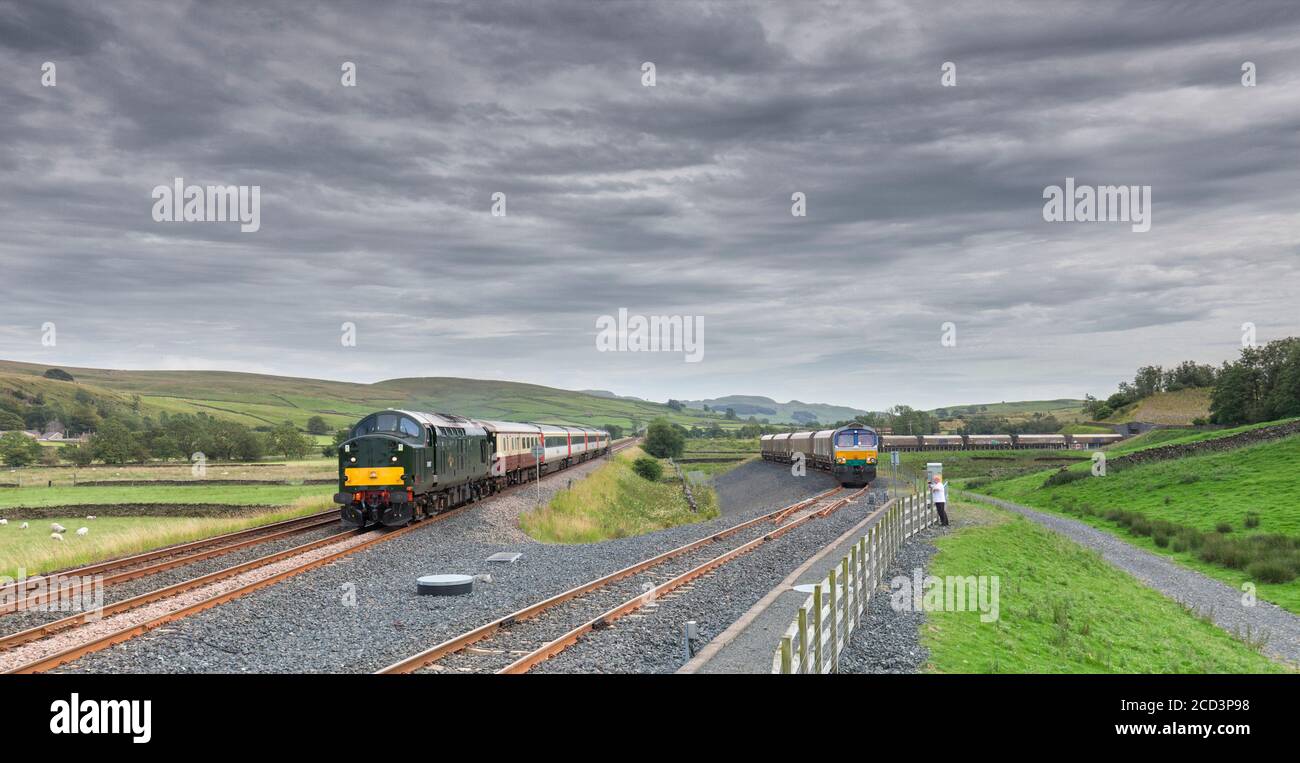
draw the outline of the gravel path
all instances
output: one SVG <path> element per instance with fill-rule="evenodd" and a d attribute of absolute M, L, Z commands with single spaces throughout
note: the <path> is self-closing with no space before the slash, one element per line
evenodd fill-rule
<path fill-rule="evenodd" d="M 1206 614 L 1222 629 L 1241 638 L 1248 633 L 1253 640 L 1264 639 L 1263 652 L 1294 664 L 1300 664 L 1300 617 L 1268 602 L 1259 601 L 1253 606 L 1243 606 L 1241 591 L 1192 569 L 1185 568 L 1162 556 L 1131 545 L 1112 535 L 1081 522 L 979 494 L 967 493 L 967 495 L 1017 513 L 1100 553 L 1103 558 L 1164 595 L 1189 607 L 1199 614 Z"/>
<path fill-rule="evenodd" d="M 874 491 L 824 519 L 815 519 L 735 560 L 658 601 L 657 606 L 640 610 L 617 621 L 612 627 L 588 635 L 577 644 L 533 670 L 540 673 L 671 673 L 686 663 L 682 634 L 684 623 L 695 620 L 699 631 L 698 649 L 727 628 L 792 571 L 871 512 L 883 498 L 883 491 Z"/>
<path fill-rule="evenodd" d="M 184 619 L 61 668 L 61 672 L 370 672 L 434 645 L 454 635 L 579 584 L 730 526 L 746 516 L 768 512 L 827 489 L 827 482 L 817 477 L 795 478 L 778 466 L 759 462 L 739 467 L 735 472 L 756 468 L 785 476 L 770 482 L 768 494 L 758 494 L 745 510 L 723 518 L 602 543 L 575 545 L 541 545 L 517 530 L 517 516 L 535 505 L 532 486 L 510 495 L 486 499 L 468 511 L 215 608 Z M 414 581 L 420 575 L 446 572 L 480 576 L 471 595 L 456 597 L 417 596 Z M 600 464 L 595 462 L 542 479 L 542 501 Z M 516 564 L 486 563 L 487 556 L 500 551 L 518 551 L 524 555 Z M 844 522 L 838 514 L 822 522 Z"/>

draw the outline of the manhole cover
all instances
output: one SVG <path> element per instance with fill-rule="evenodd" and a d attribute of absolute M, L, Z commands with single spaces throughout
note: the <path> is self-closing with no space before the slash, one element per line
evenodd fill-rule
<path fill-rule="evenodd" d="M 473 582 L 472 576 L 457 574 L 437 574 L 423 576 L 417 579 L 417 590 L 420 595 L 457 595 L 471 593 Z"/>

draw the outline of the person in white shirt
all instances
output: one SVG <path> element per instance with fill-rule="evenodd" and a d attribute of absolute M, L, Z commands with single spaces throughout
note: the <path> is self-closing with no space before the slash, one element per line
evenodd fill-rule
<path fill-rule="evenodd" d="M 942 526 L 948 526 L 949 522 L 945 511 L 947 483 L 943 481 L 941 475 L 936 474 L 931 485 L 931 489 L 932 499 L 938 513 L 940 520 Z"/>

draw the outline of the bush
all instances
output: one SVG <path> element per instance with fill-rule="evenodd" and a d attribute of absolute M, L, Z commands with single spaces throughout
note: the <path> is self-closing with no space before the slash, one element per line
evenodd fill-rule
<path fill-rule="evenodd" d="M 70 382 L 75 381 L 74 377 L 69 373 L 62 369 L 56 368 L 50 368 L 45 371 L 43 375 L 45 378 Z"/>
<path fill-rule="evenodd" d="M 654 458 L 646 456 L 636 458 L 632 465 L 633 471 L 644 479 L 651 481 L 657 481 L 661 478 L 663 470 L 659 461 Z"/>
<path fill-rule="evenodd" d="M 685 445 L 685 436 L 682 430 L 665 419 L 657 419 L 649 425 L 643 448 L 647 454 L 660 458 L 678 457 L 683 453 Z"/>
<path fill-rule="evenodd" d="M 1130 524 L 1130 531 L 1135 534 L 1141 536 L 1148 536 L 1152 534 L 1153 529 L 1150 521 L 1140 514 L 1132 517 Z"/>
<path fill-rule="evenodd" d="M 1260 515 L 1255 512 L 1247 512 L 1244 522 L 1244 526 L 1247 528 L 1257 528 L 1260 523 Z"/>
<path fill-rule="evenodd" d="M 1090 471 L 1081 471 L 1061 470 L 1050 475 L 1044 482 L 1042 486 L 1044 488 L 1068 484 L 1090 476 Z"/>
<path fill-rule="evenodd" d="M 1152 534 L 1153 542 L 1159 547 L 1164 548 L 1170 545 L 1170 535 L 1165 532 L 1156 529 Z"/>
<path fill-rule="evenodd" d="M 1232 526 L 1227 522 L 1223 521 L 1216 523 L 1216 531 L 1221 534 L 1226 534 L 1232 532 Z"/>
<path fill-rule="evenodd" d="M 1251 578 L 1260 582 L 1269 583 L 1284 583 L 1294 579 L 1297 575 L 1294 564 L 1282 557 L 1268 557 L 1253 562 L 1247 566 L 1246 571 Z"/>

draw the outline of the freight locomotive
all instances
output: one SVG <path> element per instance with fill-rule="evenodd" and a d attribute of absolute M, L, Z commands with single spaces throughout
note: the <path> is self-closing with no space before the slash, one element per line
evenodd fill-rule
<path fill-rule="evenodd" d="M 845 486 L 866 486 L 876 479 L 880 437 L 874 429 L 858 424 L 829 430 L 763 435 L 760 439 L 761 456 L 766 460 L 787 463 L 794 461 L 797 454 L 802 454 L 806 465 L 828 471 Z"/>
<path fill-rule="evenodd" d="M 610 452 L 609 432 L 586 427 L 476 420 L 452 414 L 386 410 L 362 418 L 339 448 L 339 491 L 333 498 L 341 507 L 341 519 L 345 526 L 361 527 L 373 524 L 399 526 L 478 499 L 506 488 Z M 540 456 L 534 456 L 534 446 L 542 448 Z"/>

